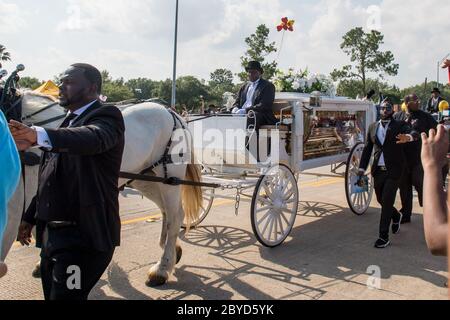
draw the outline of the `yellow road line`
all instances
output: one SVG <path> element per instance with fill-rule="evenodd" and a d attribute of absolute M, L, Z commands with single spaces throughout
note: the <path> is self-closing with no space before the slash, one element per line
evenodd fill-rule
<path fill-rule="evenodd" d="M 342 182 L 342 178 L 331 178 L 329 179 L 325 179 L 317 181 L 305 183 L 300 183 L 300 188 L 309 187 L 320 187 L 335 184 Z M 121 223 L 122 226 L 130 225 L 142 222 L 153 219 L 160 219 L 162 216 L 160 211 L 156 211 L 147 216 L 143 217 L 134 219 L 126 220 Z M 218 207 L 223 206 L 228 204 L 232 204 L 236 201 L 232 200 L 223 200 L 221 201 L 215 201 L 212 207 Z M 13 247 L 19 247 L 20 243 L 16 242 Z M 34 239 L 32 243 L 34 243 Z"/>
<path fill-rule="evenodd" d="M 300 187 L 318 187 L 335 184 L 339 182 L 342 182 L 342 178 L 333 178 L 329 179 L 325 179 L 313 182 L 305 183 L 304 184 L 300 183 Z M 129 225 L 137 223 L 146 221 L 148 220 L 161 218 L 161 214 L 157 212 L 154 212 L 149 216 L 144 217 L 130 220 L 123 221 L 121 225 Z M 218 207 L 229 204 L 232 204 L 236 201 L 232 200 L 223 200 L 221 201 L 216 201 L 214 202 L 212 207 Z"/>

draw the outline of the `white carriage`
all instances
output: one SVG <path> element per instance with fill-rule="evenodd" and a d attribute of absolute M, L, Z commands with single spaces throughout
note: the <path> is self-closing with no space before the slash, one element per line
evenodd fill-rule
<path fill-rule="evenodd" d="M 204 220 L 211 209 L 214 199 L 221 198 L 236 200 L 236 214 L 238 211 L 240 201 L 251 201 L 251 221 L 254 234 L 260 243 L 268 247 L 276 247 L 283 243 L 289 235 L 295 223 L 299 201 L 298 176 L 303 171 L 330 165 L 333 172 L 346 165 L 345 180 L 345 188 L 348 202 L 351 209 L 356 215 L 362 215 L 368 210 L 373 194 L 373 182 L 370 176 L 366 185 L 359 188 L 357 175 L 365 138 L 369 125 L 375 121 L 375 106 L 369 102 L 338 97 L 334 98 L 294 93 L 277 93 L 273 111 L 280 122 L 275 126 L 262 127 L 258 137 L 255 130 L 247 128 L 247 116 L 237 116 L 225 114 L 202 116 L 194 116 L 190 118 L 189 128 L 194 138 L 194 147 L 196 155 L 203 166 L 203 181 L 220 185 L 223 190 L 230 189 L 236 190 L 236 195 L 220 195 L 213 189 L 204 188 L 204 202 L 202 215 L 193 226 L 197 226 Z M 255 147 L 259 143 L 259 157 L 255 157 Z M 250 112 L 249 117 L 255 116 Z"/>

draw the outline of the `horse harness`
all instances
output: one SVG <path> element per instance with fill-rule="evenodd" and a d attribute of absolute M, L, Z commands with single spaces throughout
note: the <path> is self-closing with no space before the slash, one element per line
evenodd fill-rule
<path fill-rule="evenodd" d="M 201 187 L 217 188 L 222 187 L 217 184 L 213 184 L 190 181 L 182 180 L 178 178 L 173 177 L 169 177 L 168 172 L 168 165 L 174 164 L 170 152 L 173 142 L 172 135 L 167 144 L 163 157 L 155 163 L 138 174 L 134 174 L 125 172 L 120 172 L 119 177 L 125 179 L 129 180 L 121 189 L 128 187 L 135 181 L 140 181 L 160 183 L 173 186 L 185 185 Z M 172 109 L 166 109 L 171 115 L 173 119 L 173 128 L 172 133 L 176 131 L 179 123 L 183 130 L 188 130 Z M 158 167 L 162 166 L 164 171 L 164 177 L 148 176 L 148 174 Z M 185 154 L 181 153 L 179 155 L 181 159 Z"/>

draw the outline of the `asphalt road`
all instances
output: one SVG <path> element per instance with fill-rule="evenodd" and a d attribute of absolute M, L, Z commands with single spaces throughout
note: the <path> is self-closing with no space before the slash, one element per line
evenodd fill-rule
<path fill-rule="evenodd" d="M 184 254 L 168 284 L 158 289 L 145 287 L 146 276 L 150 267 L 157 262 L 162 252 L 158 245 L 161 225 L 159 213 L 154 204 L 144 199 L 134 191 L 129 190 L 121 197 L 122 235 L 122 246 L 117 249 L 112 263 L 90 296 L 93 300 L 140 299 L 146 300 L 201 299 L 208 300 L 263 299 L 324 300 L 411 299 L 447 299 L 447 290 L 444 286 L 447 274 L 446 259 L 434 257 L 428 252 L 424 238 L 422 212 L 416 202 L 413 223 L 403 227 L 400 234 L 392 237 L 392 246 L 384 250 L 377 250 L 372 247 L 376 239 L 380 214 L 378 205 L 375 200 L 366 215 L 358 217 L 351 213 L 346 202 L 343 179 L 335 176 L 319 176 L 329 174 L 329 167 L 314 170 L 301 175 L 300 184 L 301 201 L 296 224 L 286 243 L 275 249 L 269 249 L 260 245 L 253 236 L 249 216 L 250 204 L 242 203 L 239 216 L 235 216 L 233 201 L 217 200 L 210 214 L 201 227 L 181 238 Z M 30 276 L 40 252 L 34 248 L 25 248 L 15 245 L 7 260 L 10 271 L 6 277 L 0 280 L 0 300 L 37 300 L 43 298 L 40 281 Z M 374 272 L 380 272 L 379 277 L 371 277 Z"/>

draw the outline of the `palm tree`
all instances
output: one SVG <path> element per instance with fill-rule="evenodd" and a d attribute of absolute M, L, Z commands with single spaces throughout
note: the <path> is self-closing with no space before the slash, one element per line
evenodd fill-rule
<path fill-rule="evenodd" d="M 9 52 L 6 51 L 6 47 L 4 47 L 4 46 L 0 44 L 0 61 L 9 61 L 11 60 L 11 56 Z"/>

